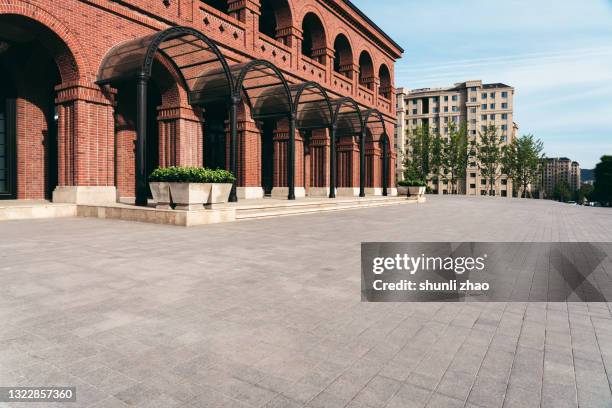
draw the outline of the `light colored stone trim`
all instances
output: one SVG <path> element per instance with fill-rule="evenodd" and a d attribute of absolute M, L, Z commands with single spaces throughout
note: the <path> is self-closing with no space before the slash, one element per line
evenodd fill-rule
<path fill-rule="evenodd" d="M 53 192 L 53 203 L 67 203 L 87 205 L 113 204 L 117 202 L 117 192 L 115 186 L 57 186 Z"/>

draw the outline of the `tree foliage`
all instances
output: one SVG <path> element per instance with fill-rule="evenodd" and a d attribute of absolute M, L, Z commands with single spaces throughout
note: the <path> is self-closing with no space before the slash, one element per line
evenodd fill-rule
<path fill-rule="evenodd" d="M 612 156 L 608 155 L 601 156 L 600 162 L 596 166 L 594 172 L 594 185 L 593 198 L 605 206 L 612 206 Z"/>
<path fill-rule="evenodd" d="M 483 178 L 486 180 L 486 187 L 487 195 L 490 195 L 494 190 L 496 181 L 502 174 L 502 170 L 504 151 L 502 139 L 498 134 L 497 127 L 493 125 L 489 125 L 483 131 L 479 132 L 479 141 L 475 147 L 475 155 L 477 159 L 477 163 Z"/>
<path fill-rule="evenodd" d="M 527 198 L 528 189 L 529 185 L 535 185 L 538 180 L 541 160 L 544 157 L 543 152 L 543 144 L 541 140 L 537 139 L 532 135 L 528 134 L 515 139 L 504 148 L 502 161 L 503 167 L 503 172 L 507 174 L 512 180 L 517 189 L 520 188 L 524 198 Z"/>

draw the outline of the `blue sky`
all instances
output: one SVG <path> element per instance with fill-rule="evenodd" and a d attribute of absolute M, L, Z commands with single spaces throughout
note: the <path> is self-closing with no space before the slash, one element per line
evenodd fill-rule
<path fill-rule="evenodd" d="M 486 82 L 503 82 L 515 87 L 515 121 L 520 125 L 520 134 L 531 133 L 543 140 L 548 157 L 565 156 L 580 162 L 582 168 L 593 168 L 603 153 L 612 154 L 612 0 L 530 0 L 508 0 L 504 1 L 478 0 L 432 0 L 428 1 L 404 0 L 353 0 L 353 2 L 405 49 L 405 55 L 395 66 L 396 86 L 411 88 L 445 86 L 471 79 L 481 79 Z"/>

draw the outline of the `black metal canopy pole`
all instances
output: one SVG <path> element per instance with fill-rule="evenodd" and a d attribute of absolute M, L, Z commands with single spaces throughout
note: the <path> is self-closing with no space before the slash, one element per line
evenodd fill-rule
<path fill-rule="evenodd" d="M 240 97 L 232 96 L 230 104 L 230 170 L 235 177 L 230 194 L 228 202 L 238 202 L 237 191 L 237 144 L 237 116 L 238 104 L 240 101 Z"/>
<path fill-rule="evenodd" d="M 296 117 L 293 111 L 289 116 L 289 139 L 287 149 L 288 156 L 287 161 L 287 173 L 288 195 L 288 200 L 295 200 L 295 137 Z"/>
<path fill-rule="evenodd" d="M 360 181 L 360 188 L 359 197 L 365 197 L 365 145 L 366 133 L 367 129 L 365 125 L 364 125 L 361 132 L 360 139 L 360 165 L 359 169 Z"/>
<path fill-rule="evenodd" d="M 329 183 L 330 189 L 329 194 L 329 198 L 336 198 L 336 134 L 337 126 L 334 122 L 330 129 L 330 166 Z"/>
<path fill-rule="evenodd" d="M 146 172 L 147 166 L 146 159 L 147 125 L 147 97 L 148 77 L 142 73 L 137 80 L 137 128 L 136 155 L 135 159 L 136 163 L 136 191 L 135 204 L 138 206 L 148 206 L 148 201 L 147 176 Z"/>
<path fill-rule="evenodd" d="M 388 149 L 388 140 L 386 136 L 385 134 L 382 140 L 383 142 L 383 164 L 382 175 L 383 181 L 382 179 L 383 184 L 382 193 L 383 197 L 388 195 L 387 191 L 388 179 L 388 166 L 389 168 L 388 161 L 389 160 L 387 151 Z"/>

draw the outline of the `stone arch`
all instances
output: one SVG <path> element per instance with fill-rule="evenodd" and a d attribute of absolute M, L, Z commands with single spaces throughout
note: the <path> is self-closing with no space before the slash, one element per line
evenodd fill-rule
<path fill-rule="evenodd" d="M 359 83 L 371 89 L 373 84 L 371 82 L 374 77 L 374 65 L 373 60 L 371 55 L 366 49 L 360 52 L 358 64 L 359 66 Z"/>
<path fill-rule="evenodd" d="M 95 76 L 85 55 L 82 51 L 83 48 L 78 40 L 64 24 L 51 14 L 41 8 L 30 3 L 20 2 L 13 4 L 0 3 L 0 16 L 11 15 L 19 16 L 33 21 L 44 27 L 55 35 L 60 41 L 55 43 L 51 40 L 47 38 L 39 38 L 45 47 L 51 47 L 49 50 L 52 54 L 58 66 L 63 83 L 76 81 L 82 79 L 93 81 Z"/>
<path fill-rule="evenodd" d="M 349 39 L 345 34 L 339 33 L 336 37 L 334 41 L 334 71 L 343 74 L 349 78 L 352 71 L 352 66 L 354 63 L 353 48 Z"/>
<path fill-rule="evenodd" d="M 302 20 L 302 54 L 314 59 L 316 59 L 321 52 L 320 50 L 324 50 L 327 45 L 327 39 L 324 26 L 321 17 L 313 11 L 309 11 L 304 16 Z"/>
<path fill-rule="evenodd" d="M 391 89 L 392 85 L 391 74 L 389 69 L 385 63 L 382 63 L 379 68 L 378 72 L 378 76 L 380 83 L 379 91 L 379 95 L 380 95 L 387 99 L 391 99 Z"/>
<path fill-rule="evenodd" d="M 279 40 L 279 30 L 285 28 L 291 27 L 293 24 L 293 13 L 290 2 L 287 0 L 260 0 L 259 32 L 264 34 L 271 38 Z"/>

